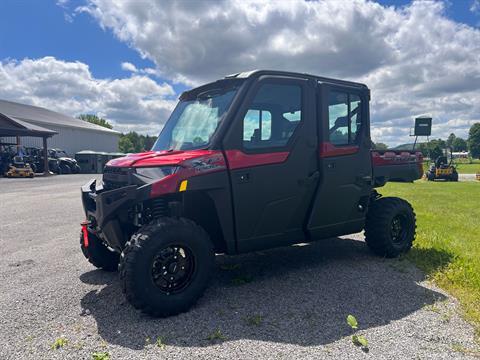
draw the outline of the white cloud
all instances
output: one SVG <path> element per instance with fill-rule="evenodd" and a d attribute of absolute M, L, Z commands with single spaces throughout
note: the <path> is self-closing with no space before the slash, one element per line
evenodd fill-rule
<path fill-rule="evenodd" d="M 480 0 L 473 0 L 470 7 L 470 11 L 474 13 L 475 14 L 480 14 Z"/>
<path fill-rule="evenodd" d="M 408 134 L 414 114 L 429 112 L 434 115 L 434 136 L 447 136 L 450 130 L 449 125 L 462 120 L 464 125 L 455 128 L 459 136 L 465 136 L 471 122 L 480 120 L 480 30 L 449 20 L 444 13 L 444 3 L 436 1 L 415 1 L 411 5 L 399 8 L 385 7 L 373 2 L 361 0 L 341 1 L 333 0 L 307 1 L 233 1 L 228 0 L 191 2 L 183 1 L 90 0 L 89 5 L 77 10 L 90 13 L 103 28 L 112 30 L 116 37 L 138 50 L 141 55 L 155 62 L 157 69 L 150 71 L 171 80 L 191 85 L 210 80 L 232 73 L 255 68 L 284 69 L 363 81 L 372 89 L 372 114 L 374 139 L 394 143 L 409 141 Z M 473 10 L 478 0 L 471 4 Z"/>
<path fill-rule="evenodd" d="M 98 79 L 93 77 L 87 64 L 79 62 L 69 62 L 58 60 L 53 57 L 45 57 L 38 59 L 25 59 L 21 61 L 6 60 L 0 62 L 0 98 L 40 106 L 73 116 L 83 113 L 94 113 L 103 116 L 114 124 L 114 129 L 121 131 L 135 130 L 152 134 L 156 134 L 162 126 L 172 109 L 176 101 L 173 97 L 174 91 L 168 83 L 159 84 L 148 77 L 134 74 L 130 78 L 118 79 Z"/>
<path fill-rule="evenodd" d="M 121 68 L 126 71 L 133 72 L 135 73 L 139 71 L 138 70 L 135 65 L 129 62 L 124 62 L 121 64 Z"/>

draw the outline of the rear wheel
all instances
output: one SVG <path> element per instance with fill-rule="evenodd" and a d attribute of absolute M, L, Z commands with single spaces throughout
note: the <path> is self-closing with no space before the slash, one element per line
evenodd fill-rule
<path fill-rule="evenodd" d="M 454 171 L 451 176 L 451 181 L 457 182 L 459 178 L 458 172 L 456 171 Z"/>
<path fill-rule="evenodd" d="M 128 301 L 136 308 L 153 316 L 164 317 L 177 314 L 188 310 L 202 295 L 207 285 L 211 275 L 214 263 L 214 248 L 206 232 L 192 221 L 185 219 L 161 218 L 141 228 L 128 242 L 121 256 L 119 269 L 122 287 Z"/>
<path fill-rule="evenodd" d="M 83 235 L 82 231 L 80 234 L 80 243 L 82 252 L 91 264 L 106 271 L 117 271 L 120 255 L 120 254 L 116 252 L 109 249 L 95 234 L 89 233 L 88 240 L 88 246 L 85 246 Z"/>
<path fill-rule="evenodd" d="M 436 180 L 435 179 L 435 175 L 430 171 L 428 171 L 426 175 L 427 175 L 427 180 L 432 181 Z"/>
<path fill-rule="evenodd" d="M 415 214 L 410 204 L 406 201 L 402 199 L 394 197 L 385 197 L 373 201 L 370 205 L 367 215 L 365 230 L 365 239 L 368 246 L 375 254 L 389 258 L 396 257 L 403 253 L 407 252 L 411 247 L 415 238 L 416 222 Z"/>

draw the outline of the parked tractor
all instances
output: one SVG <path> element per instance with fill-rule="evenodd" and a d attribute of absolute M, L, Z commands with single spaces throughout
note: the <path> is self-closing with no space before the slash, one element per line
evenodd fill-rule
<path fill-rule="evenodd" d="M 256 71 L 236 74 L 185 92 L 165 125 L 151 151 L 110 160 L 105 167 L 102 182 L 93 179 L 82 187 L 82 198 L 86 219 L 82 224 L 80 245 L 84 255 L 94 266 L 110 271 L 119 270 L 121 285 L 128 301 L 136 308 L 150 315 L 164 317 L 187 311 L 203 293 L 212 274 L 216 253 L 234 254 L 318 240 L 365 231 L 366 244 L 378 256 L 392 258 L 405 253 L 412 247 L 416 229 L 415 213 L 407 201 L 394 197 L 383 197 L 375 190 L 390 181 L 411 182 L 422 177 L 422 153 L 403 151 L 377 151 L 371 149 L 369 107 L 370 90 L 363 84 L 297 73 L 273 71 Z"/>
<path fill-rule="evenodd" d="M 11 163 L 10 162 L 9 168 L 5 174 L 6 177 L 13 178 L 17 178 L 21 177 L 32 178 L 34 177 L 34 172 L 31 167 L 30 164 L 24 162 L 23 158 L 20 156 L 14 156 Z"/>
<path fill-rule="evenodd" d="M 441 180 L 451 181 L 458 182 L 459 176 L 455 164 L 454 165 L 452 156 L 449 162 L 446 156 L 439 156 L 431 166 L 426 174 L 426 179 L 430 181 Z"/>

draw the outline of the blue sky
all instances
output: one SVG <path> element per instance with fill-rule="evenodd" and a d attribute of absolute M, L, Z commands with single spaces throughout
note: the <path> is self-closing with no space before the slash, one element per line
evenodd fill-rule
<path fill-rule="evenodd" d="M 72 16 L 76 7 L 85 5 L 85 1 L 77 0 L 68 2 L 59 6 L 55 0 L 30 1 L 24 0 L 1 0 L 0 5 L 0 59 L 10 58 L 17 59 L 51 56 L 68 61 L 81 61 L 89 65 L 91 71 L 95 77 L 103 78 L 108 77 L 113 78 L 124 77 L 128 75 L 121 67 L 121 62 L 130 62 L 139 68 L 148 67 L 154 67 L 153 62 L 140 56 L 137 51 L 115 38 L 110 30 L 103 30 L 92 17 L 85 13 L 78 13 Z M 471 11 L 472 1 L 468 0 L 447 1 L 446 14 L 453 20 L 477 27 L 480 22 L 480 15 Z M 383 0 L 378 2 L 382 5 L 400 7 L 407 5 L 412 1 L 400 0 Z"/>
<path fill-rule="evenodd" d="M 45 106 L 73 115 L 85 112 L 94 113 L 107 117 L 119 130 L 155 133 L 160 129 L 180 92 L 192 86 L 237 71 L 263 67 L 292 69 L 363 81 L 373 89 L 372 113 L 374 137 L 389 143 L 400 142 L 407 139 L 406 126 L 413 115 L 422 112 L 435 114 L 439 133 L 443 136 L 453 129 L 464 136 L 471 123 L 480 120 L 475 82 L 480 78 L 480 68 L 478 63 L 480 12 L 480 0 L 449 0 L 433 2 L 383 0 L 378 2 L 382 7 L 367 1 L 336 1 L 322 0 L 305 4 L 301 2 L 263 3 L 257 14 L 252 14 L 252 2 L 188 2 L 88 0 L 1 0 L 0 5 L 0 79 L 10 79 L 10 85 L 0 90 L 0 97 Z M 332 18 L 349 19 L 341 26 L 328 22 Z M 305 18 L 288 23 L 292 14 L 303 14 Z M 312 22 L 319 35 L 305 40 L 312 32 Z M 350 33 L 358 37 L 356 41 L 345 40 Z M 310 7 L 316 7 L 319 15 L 313 16 Z M 211 18 L 212 13 L 224 14 L 216 19 Z M 412 75 L 412 69 L 418 69 L 418 76 Z M 463 110 L 458 107 L 459 102 L 466 104 Z M 337 42 L 326 47 L 333 37 Z"/>
<path fill-rule="evenodd" d="M 107 77 L 122 77 L 127 75 L 121 68 L 121 63 L 125 61 L 133 63 L 139 67 L 153 66 L 152 61 L 142 59 L 137 52 L 115 38 L 110 31 L 102 29 L 96 21 L 88 14 L 82 13 L 71 15 L 76 7 L 84 5 L 84 1 L 74 1 L 67 3 L 64 8 L 52 0 L 31 1 L 21 0 L 1 0 L 0 5 L 0 58 L 11 58 L 18 59 L 51 56 L 68 61 L 81 61 L 90 65 L 91 70 L 94 76 L 102 78 Z"/>

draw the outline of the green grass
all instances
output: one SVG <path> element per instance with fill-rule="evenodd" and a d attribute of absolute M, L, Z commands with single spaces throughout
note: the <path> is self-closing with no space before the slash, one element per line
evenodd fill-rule
<path fill-rule="evenodd" d="M 466 163 L 461 163 L 457 164 L 457 169 L 458 173 L 463 174 L 475 174 L 478 172 L 480 172 L 480 163 L 474 163 L 470 164 Z"/>
<path fill-rule="evenodd" d="M 480 335 L 480 189 L 480 183 L 476 182 L 453 183 L 418 181 L 412 184 L 389 183 L 378 191 L 385 196 L 399 196 L 409 201 L 414 207 L 417 217 L 417 237 L 414 247 L 407 257 L 421 269 L 438 285 L 456 297 L 461 303 L 466 317 L 474 322 L 477 330 L 477 335 Z"/>

